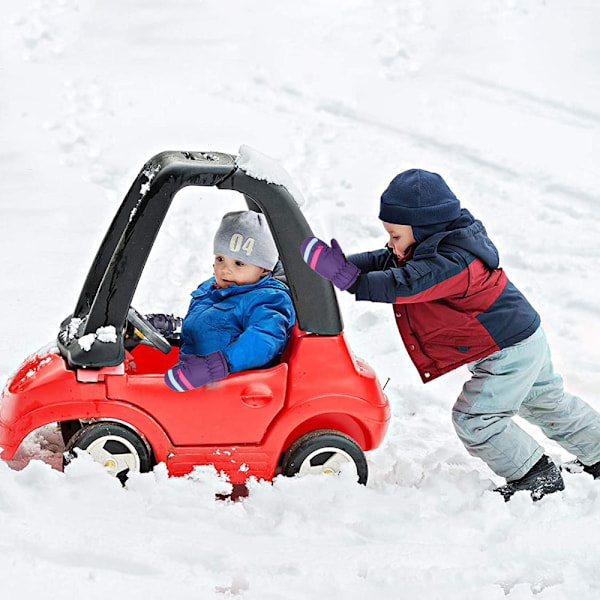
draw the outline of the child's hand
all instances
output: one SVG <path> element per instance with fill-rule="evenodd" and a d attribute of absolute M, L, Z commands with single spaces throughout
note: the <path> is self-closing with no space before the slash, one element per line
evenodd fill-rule
<path fill-rule="evenodd" d="M 308 266 L 314 270 L 320 275 L 330 280 L 341 290 L 346 290 L 352 286 L 361 271 L 354 265 L 347 261 L 339 245 L 335 239 L 331 239 L 331 248 L 318 238 L 312 237 L 304 240 L 302 247 L 302 254 L 304 259 Z"/>
<path fill-rule="evenodd" d="M 164 380 L 168 387 L 176 391 L 185 392 L 200 387 L 212 381 L 224 378 L 228 375 L 229 369 L 225 356 L 222 351 L 217 351 L 204 356 L 189 354 L 180 355 L 180 361 L 173 367 L 165 372 Z"/>
<path fill-rule="evenodd" d="M 161 334 L 166 337 L 170 337 L 179 332 L 181 328 L 182 319 L 178 317 L 174 317 L 173 315 L 168 315 L 160 313 L 156 314 L 149 314 L 145 315 L 145 319 Z"/>

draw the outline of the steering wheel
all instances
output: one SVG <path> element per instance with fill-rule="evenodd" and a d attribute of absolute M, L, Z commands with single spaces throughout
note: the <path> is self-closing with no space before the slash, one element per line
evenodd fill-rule
<path fill-rule="evenodd" d="M 130 306 L 128 311 L 127 320 L 141 335 L 144 341 L 146 339 L 148 343 L 165 354 L 167 354 L 172 350 L 171 345 L 167 339 L 149 322 L 137 311 L 134 307 Z"/>

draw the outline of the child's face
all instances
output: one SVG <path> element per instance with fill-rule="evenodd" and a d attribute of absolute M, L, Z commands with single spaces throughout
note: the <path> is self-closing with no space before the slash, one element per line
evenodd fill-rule
<path fill-rule="evenodd" d="M 225 255 L 217 254 L 214 260 L 214 271 L 217 284 L 222 288 L 226 288 L 233 284 L 238 285 L 249 285 L 257 282 L 265 275 L 270 272 L 263 268 Z"/>
<path fill-rule="evenodd" d="M 411 226 L 407 225 L 391 224 L 392 223 L 383 222 L 384 227 L 389 236 L 388 245 L 399 259 L 403 259 L 411 245 L 416 243 Z"/>

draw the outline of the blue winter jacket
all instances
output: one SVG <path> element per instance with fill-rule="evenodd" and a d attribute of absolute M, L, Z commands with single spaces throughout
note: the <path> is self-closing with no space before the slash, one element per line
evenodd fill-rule
<path fill-rule="evenodd" d="M 424 382 L 429 381 L 464 364 L 484 357 L 498 350 L 512 345 L 530 336 L 540 326 L 540 317 L 523 295 L 508 279 L 499 265 L 499 256 L 482 223 L 463 208 L 460 217 L 445 231 L 431 235 L 413 247 L 413 251 L 400 264 L 388 248 L 351 256 L 347 259 L 360 268 L 361 274 L 353 289 L 357 299 L 392 303 L 397 326 L 407 349 Z"/>
<path fill-rule="evenodd" d="M 254 284 L 218 288 L 214 277 L 202 283 L 192 294 L 192 300 L 182 324 L 180 354 L 205 355 L 220 350 L 225 354 L 231 373 L 270 366 L 276 362 L 284 349 L 296 319 L 294 307 L 287 287 L 269 274 Z"/>

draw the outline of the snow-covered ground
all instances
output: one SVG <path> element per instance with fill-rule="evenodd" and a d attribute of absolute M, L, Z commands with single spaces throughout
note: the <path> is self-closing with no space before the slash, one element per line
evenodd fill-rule
<path fill-rule="evenodd" d="M 243 143 L 280 160 L 305 196 L 304 210 L 317 235 L 336 238 L 349 253 L 381 246 L 385 239 L 376 217 L 379 195 L 396 172 L 415 166 L 440 172 L 470 211 L 484 221 L 509 275 L 541 312 L 557 366 L 569 388 L 600 409 L 600 319 L 596 302 L 600 292 L 599 161 L 600 151 L 600 6 L 593 0 L 503 0 L 436 2 L 432 0 L 254 0 L 89 1 L 25 0 L 0 3 L 0 289 L 2 300 L 0 375 L 2 383 L 26 355 L 55 338 L 60 321 L 71 313 L 88 268 L 116 208 L 145 160 L 164 149 L 236 152 Z M 0 464 L 0 593 L 2 598 L 128 598 L 363 599 L 596 599 L 600 589 L 600 484 L 583 475 L 565 475 L 567 490 L 534 504 L 522 493 L 507 504 L 490 490 L 499 480 L 463 449 L 451 426 L 450 409 L 467 375 L 464 368 L 423 387 L 401 346 L 389 307 L 358 303 L 339 295 L 351 348 L 375 367 L 392 403 L 393 421 L 384 445 L 369 455 L 370 483 L 362 488 L 343 478 L 311 478 L 251 484 L 250 496 L 239 502 L 214 500 L 225 484 L 206 468 L 187 479 L 168 479 L 163 468 L 132 478 L 126 490 L 90 461 L 76 461 L 64 474 L 60 470 L 60 439 L 51 425 L 28 439 L 12 465 Z M 185 312 L 189 292 L 211 272 L 210 239 L 223 211 L 243 206 L 226 192 L 194 189 L 181 193 L 158 239 L 134 301 L 138 310 Z M 570 458 L 556 444 L 545 442 L 546 450 L 558 461 Z"/>

